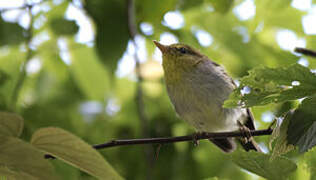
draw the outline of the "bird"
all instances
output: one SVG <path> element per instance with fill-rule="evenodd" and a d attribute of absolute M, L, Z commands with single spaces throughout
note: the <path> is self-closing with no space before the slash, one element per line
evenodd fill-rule
<path fill-rule="evenodd" d="M 211 60 L 196 49 L 185 44 L 179 43 L 168 45 L 163 45 L 157 41 L 153 41 L 156 46 L 162 53 L 162 64 L 164 72 L 164 78 L 168 95 L 178 116 L 192 126 L 199 132 L 218 132 L 239 131 L 250 132 L 250 130 L 255 130 L 254 119 L 250 109 L 241 107 L 229 108 L 224 108 L 223 103 L 229 96 L 236 86 L 232 78 L 228 75 L 223 67 Z M 236 140 L 239 141 L 243 148 L 247 151 L 252 150 L 261 152 L 261 150 L 249 133 L 249 138 L 234 138 L 208 139 L 224 152 L 229 153 L 234 151 L 237 147 Z"/>

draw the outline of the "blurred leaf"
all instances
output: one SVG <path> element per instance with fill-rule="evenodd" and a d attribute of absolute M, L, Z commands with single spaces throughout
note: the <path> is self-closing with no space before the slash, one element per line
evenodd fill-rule
<path fill-rule="evenodd" d="M 224 107 L 234 107 L 240 105 L 247 107 L 258 105 L 264 105 L 270 103 L 275 103 L 302 98 L 314 94 L 316 91 L 316 76 L 307 68 L 298 64 L 294 64 L 288 67 L 277 68 L 259 67 L 249 71 L 249 75 L 244 77 L 240 81 L 240 86 L 234 90 L 229 99 L 224 102 Z M 247 94 L 242 95 L 241 91 L 245 86 L 251 88 L 251 92 Z M 295 82 L 297 83 L 295 86 Z"/>
<path fill-rule="evenodd" d="M 96 24 L 96 45 L 97 51 L 100 56 L 101 61 L 105 64 L 112 74 L 115 72 L 118 60 L 123 54 L 127 46 L 128 40 L 129 38 L 127 14 L 127 8 L 126 1 L 110 0 L 95 0 L 91 1 L 85 1 L 85 8 Z"/>
<path fill-rule="evenodd" d="M 109 74 L 106 70 L 107 68 L 103 67 L 95 53 L 93 49 L 87 46 L 73 43 L 72 45 L 71 53 L 73 56 L 73 62 L 71 67 L 70 67 L 74 75 L 75 80 L 77 81 L 78 85 L 89 98 L 94 100 L 98 100 L 103 101 L 110 89 Z"/>
<path fill-rule="evenodd" d="M 178 8 L 182 10 L 186 10 L 192 8 L 193 8 L 202 4 L 204 0 L 179 0 L 179 1 L 180 8 Z"/>
<path fill-rule="evenodd" d="M 0 88 L 8 79 L 9 81 L 9 77 L 10 78 L 8 74 L 0 69 Z"/>
<path fill-rule="evenodd" d="M 154 27 L 158 27 L 161 26 L 161 22 L 163 19 L 164 14 L 168 12 L 168 11 L 172 11 L 176 9 L 176 7 L 178 0 L 163 0 L 157 1 L 139 0 L 135 0 L 137 24 L 138 23 L 143 22 L 148 22 L 154 25 Z"/>
<path fill-rule="evenodd" d="M 305 152 L 307 151 L 316 145 L 316 113 L 315 109 L 316 105 L 316 96 L 312 96 L 307 98 L 303 100 L 301 104 L 294 112 L 294 113 L 290 119 L 290 122 L 287 133 L 288 135 L 287 137 L 287 141 L 291 144 L 298 146 L 300 152 Z"/>
<path fill-rule="evenodd" d="M 101 179 L 122 179 L 98 152 L 89 145 L 79 138 L 68 132 L 64 130 L 57 128 L 42 128 L 34 133 L 31 142 L 32 144 L 43 151 L 56 157 L 67 163 L 72 165 L 90 174 L 91 175 Z"/>
<path fill-rule="evenodd" d="M 39 179 L 54 180 L 58 179 L 55 174 L 53 167 L 48 161 L 43 158 L 44 154 L 39 151 L 29 144 L 24 142 L 17 138 L 4 136 L 0 136 L 0 160 L 1 168 L 0 172 L 5 169 L 7 173 L 14 173 L 14 177 L 20 177 L 16 179 L 22 179 L 27 176 L 29 179 Z"/>
<path fill-rule="evenodd" d="M 277 157 L 272 160 L 270 155 L 252 151 L 248 152 L 240 151 L 235 151 L 232 155 L 232 159 L 236 164 L 245 169 L 251 172 L 268 179 L 274 180 L 278 180 L 287 179 L 290 174 L 294 171 L 295 171 L 297 167 L 295 163 L 290 160 L 283 157 Z"/>
<path fill-rule="evenodd" d="M 23 122 L 24 124 L 22 117 L 16 114 L 7 112 L 0 112 L 0 135 L 6 136 L 10 136 L 19 137 L 21 134 L 23 130 Z"/>
<path fill-rule="evenodd" d="M 233 4 L 234 0 L 208 0 L 214 7 L 217 12 L 223 13 L 227 13 L 229 11 Z"/>
<path fill-rule="evenodd" d="M 20 67 L 22 63 L 25 59 L 25 53 L 20 51 L 18 47 L 11 47 L 6 50 L 8 52 L 1 52 L 4 53 L 0 55 L 0 70 L 4 72 L 9 77 L 6 81 L 5 83 L 0 86 L 0 108 L 3 110 L 7 110 L 9 105 L 10 105 L 13 92 L 14 87 L 15 88 L 19 74 L 20 70 Z"/>
<path fill-rule="evenodd" d="M 72 35 L 78 32 L 79 28 L 75 21 L 73 20 L 67 20 L 62 17 L 57 17 L 53 19 L 52 19 L 50 23 L 51 28 L 54 33 L 58 35 Z"/>
<path fill-rule="evenodd" d="M 303 157 L 305 162 L 306 162 L 307 170 L 309 170 L 311 178 L 309 179 L 311 180 L 315 180 L 316 178 L 316 148 L 314 148 L 309 151 L 305 153 L 304 153 Z"/>
<path fill-rule="evenodd" d="M 16 23 L 12 23 L 6 22 L 0 17 L 0 46 L 7 45 L 16 45 L 20 43 L 25 40 L 25 37 L 23 35 L 23 28 Z"/>
<path fill-rule="evenodd" d="M 292 145 L 288 144 L 287 137 L 288 126 L 290 122 L 291 117 L 293 114 L 294 113 L 290 111 L 284 118 L 281 124 L 278 122 L 277 121 L 277 126 L 275 127 L 273 132 L 270 138 L 270 143 L 269 141 L 270 148 L 271 150 L 272 142 L 275 142 L 275 145 L 272 151 L 271 158 L 271 159 L 275 159 L 276 157 L 286 153 L 292 150 L 294 150 L 295 147 Z"/>
<path fill-rule="evenodd" d="M 265 0 L 267 1 L 256 1 L 256 13 L 255 17 L 253 21 L 258 22 L 264 22 L 265 29 L 266 28 L 281 28 L 290 29 L 294 31 L 299 34 L 303 34 L 304 33 L 301 19 L 305 12 L 299 10 L 291 6 L 291 1 L 287 0 L 283 1 Z M 292 23 L 287 23 L 290 18 Z M 275 14 L 279 14 L 276 17 Z"/>

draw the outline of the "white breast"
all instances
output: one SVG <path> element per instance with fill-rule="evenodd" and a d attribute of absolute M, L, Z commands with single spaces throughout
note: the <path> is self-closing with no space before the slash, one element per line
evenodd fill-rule
<path fill-rule="evenodd" d="M 238 130 L 237 120 L 243 120 L 246 116 L 246 110 L 238 108 L 232 109 L 226 109 L 222 107 L 223 103 L 232 91 L 234 86 L 221 67 L 212 65 L 208 63 L 201 63 L 196 71 L 183 75 L 183 79 L 176 84 L 168 85 L 167 86 L 168 93 L 178 115 L 199 131 L 210 132 L 229 131 Z"/>

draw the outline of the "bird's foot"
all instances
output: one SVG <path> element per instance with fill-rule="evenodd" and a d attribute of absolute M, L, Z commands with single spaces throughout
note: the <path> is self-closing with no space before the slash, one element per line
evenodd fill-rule
<path fill-rule="evenodd" d="M 242 138 L 245 143 L 249 142 L 250 140 L 251 142 L 252 136 L 250 132 L 250 129 L 244 125 L 239 121 L 237 121 L 239 128 L 239 129 L 243 136 L 243 138 Z"/>
<path fill-rule="evenodd" d="M 193 139 L 192 137 L 194 146 L 198 146 L 199 144 L 199 142 L 198 137 L 203 135 L 205 133 L 203 132 L 197 132 L 193 134 Z"/>

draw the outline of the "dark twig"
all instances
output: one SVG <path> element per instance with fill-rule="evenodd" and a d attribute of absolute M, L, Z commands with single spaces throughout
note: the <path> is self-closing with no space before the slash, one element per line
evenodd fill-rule
<path fill-rule="evenodd" d="M 121 146 L 135 145 L 154 144 L 158 144 L 160 145 L 169 143 L 173 143 L 189 141 L 193 141 L 212 138 L 217 139 L 232 137 L 245 137 L 245 133 L 236 131 L 232 131 L 234 132 L 228 132 L 206 133 L 198 133 L 191 135 L 183 136 L 171 137 L 149 138 L 135 139 L 113 140 L 109 142 L 106 143 L 93 145 L 93 148 L 98 149 L 96 150 L 107 148 Z M 273 131 L 273 129 L 269 128 L 268 129 L 260 130 L 250 130 L 250 132 L 249 132 L 251 136 L 256 136 L 271 135 Z M 45 158 L 53 158 L 53 156 L 49 155 L 45 155 Z"/>
<path fill-rule="evenodd" d="M 299 53 L 303 54 L 307 56 L 316 57 L 316 51 L 304 48 L 302 48 L 296 47 L 294 51 L 298 53 Z"/>

